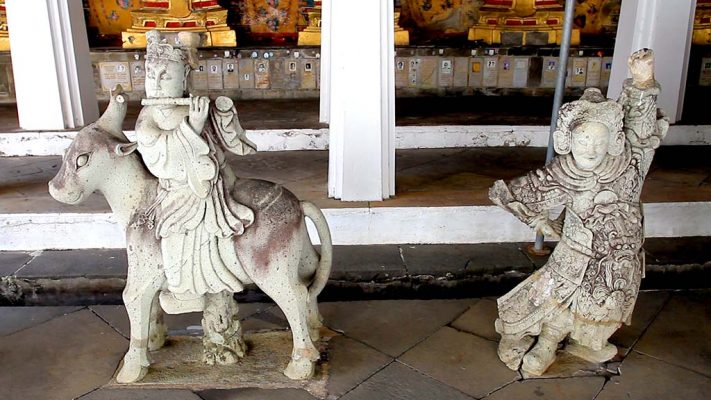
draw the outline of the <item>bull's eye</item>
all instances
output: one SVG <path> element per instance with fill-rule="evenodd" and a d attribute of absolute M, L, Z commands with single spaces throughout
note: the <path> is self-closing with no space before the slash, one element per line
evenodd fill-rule
<path fill-rule="evenodd" d="M 88 163 L 89 159 L 89 153 L 79 155 L 76 159 L 76 168 L 78 169 L 85 166 Z"/>

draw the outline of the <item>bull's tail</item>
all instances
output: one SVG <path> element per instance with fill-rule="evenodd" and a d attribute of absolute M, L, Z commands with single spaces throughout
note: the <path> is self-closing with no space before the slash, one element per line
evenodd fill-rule
<path fill-rule="evenodd" d="M 332 250 L 332 243 L 330 231 L 324 215 L 320 209 L 311 202 L 302 201 L 301 204 L 304 215 L 314 223 L 321 243 L 321 248 L 319 262 L 315 272 L 314 277 L 308 289 L 309 296 L 315 298 L 323 290 L 327 283 L 330 275 L 332 264 L 333 255 Z"/>

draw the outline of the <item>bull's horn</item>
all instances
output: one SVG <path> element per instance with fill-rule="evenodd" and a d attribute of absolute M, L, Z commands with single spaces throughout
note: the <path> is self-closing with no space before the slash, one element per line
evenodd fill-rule
<path fill-rule="evenodd" d="M 112 92 L 109 104 L 104 112 L 95 124 L 101 130 L 109 134 L 122 141 L 128 141 L 122 130 L 123 122 L 127 111 L 128 103 L 128 96 L 123 91 L 121 85 L 117 85 Z"/>

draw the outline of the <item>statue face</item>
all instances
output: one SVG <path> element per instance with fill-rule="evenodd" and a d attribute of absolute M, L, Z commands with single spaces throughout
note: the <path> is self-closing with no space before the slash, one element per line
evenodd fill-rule
<path fill-rule="evenodd" d="M 146 74 L 145 87 L 147 98 L 176 98 L 183 97 L 185 76 L 185 67 L 183 63 L 175 62 L 150 62 L 146 61 Z"/>
<path fill-rule="evenodd" d="M 596 122 L 585 122 L 573 129 L 571 151 L 576 164 L 581 169 L 587 171 L 593 170 L 600 165 L 608 154 L 609 140 L 609 132 L 607 128 L 604 124 Z"/>

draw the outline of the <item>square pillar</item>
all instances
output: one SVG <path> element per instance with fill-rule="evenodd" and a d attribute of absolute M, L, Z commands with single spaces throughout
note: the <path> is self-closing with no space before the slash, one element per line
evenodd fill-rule
<path fill-rule="evenodd" d="M 329 152 L 329 196 L 346 201 L 367 201 L 382 200 L 394 195 L 395 165 L 394 132 L 394 35 L 393 0 L 371 0 L 353 1 L 327 0 L 323 3 L 322 22 L 322 69 L 321 94 L 322 100 L 321 119 L 329 124 L 330 137 Z"/>
<path fill-rule="evenodd" d="M 56 130 L 76 128 L 95 121 L 99 115 L 82 4 L 82 0 L 7 0 L 6 5 L 18 115 L 21 128 L 31 130 Z"/>
<path fill-rule="evenodd" d="M 658 99 L 659 107 L 665 110 L 672 123 L 680 119 L 682 114 L 689 59 L 689 55 L 692 35 L 696 0 L 624 0 L 622 4 L 615 45 L 611 75 L 607 95 L 611 98 L 617 98 L 621 92 L 623 82 L 628 76 L 627 58 L 635 51 L 642 48 L 651 48 L 655 53 L 655 77 L 662 87 L 662 92 Z"/>

